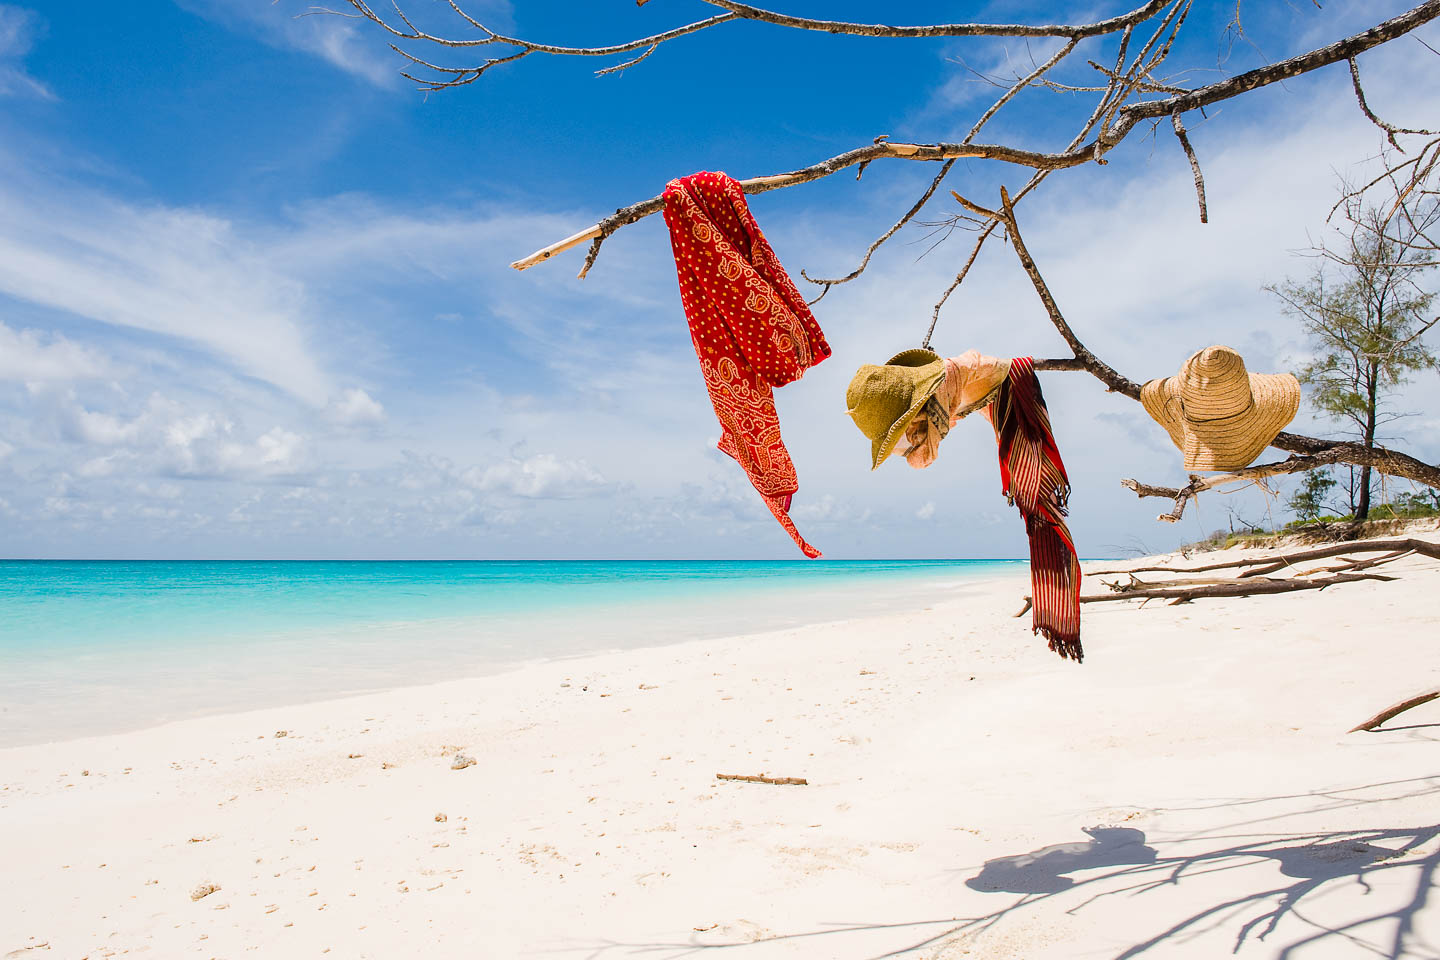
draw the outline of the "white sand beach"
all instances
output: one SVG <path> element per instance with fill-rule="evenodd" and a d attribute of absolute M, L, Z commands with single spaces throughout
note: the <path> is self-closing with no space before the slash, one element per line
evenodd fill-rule
<path fill-rule="evenodd" d="M 1083 666 L 1058 660 L 1014 613 L 1029 585 L 1023 576 L 991 580 L 980 595 L 895 616 L 540 664 L 510 673 L 287 708 L 198 719 L 138 732 L 0 751 L 0 957 L 157 957 L 669 957 L 691 956 L 880 958 L 1427 957 L 1440 956 L 1440 700 L 1412 710 L 1376 733 L 1345 732 L 1384 706 L 1440 680 L 1440 562 L 1409 558 L 1386 567 L 1403 578 L 1280 596 L 1165 604 L 1100 603 L 1085 607 Z M 716 773 L 806 778 L 806 786 L 717 781 Z"/>

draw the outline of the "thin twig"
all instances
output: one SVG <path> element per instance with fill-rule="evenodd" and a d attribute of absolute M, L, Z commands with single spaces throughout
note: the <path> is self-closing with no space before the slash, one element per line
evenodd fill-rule
<path fill-rule="evenodd" d="M 1366 117 L 1376 126 L 1384 131 L 1392 147 L 1401 153 L 1405 152 L 1396 139 L 1396 134 L 1409 134 L 1436 135 L 1437 131 L 1432 130 L 1401 128 L 1385 122 L 1373 113 L 1366 100 L 1359 74 L 1356 58 L 1352 56 L 1347 60 L 1354 90 L 1360 108 Z"/>
<path fill-rule="evenodd" d="M 1192 171 L 1199 207 L 1201 223 L 1208 223 L 1208 215 L 1203 175 L 1196 155 L 1181 119 L 1180 115 L 1177 111 L 1171 115 L 1173 129 L 1189 161 Z"/>

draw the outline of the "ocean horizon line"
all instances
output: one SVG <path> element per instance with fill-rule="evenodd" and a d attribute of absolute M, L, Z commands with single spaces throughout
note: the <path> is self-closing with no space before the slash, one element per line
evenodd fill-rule
<path fill-rule="evenodd" d="M 198 558 L 166 557 L 0 557 L 0 563 L 50 562 L 55 563 L 628 563 L 713 563 L 718 564 L 791 563 L 799 565 L 813 565 L 817 562 L 884 563 L 917 563 L 1012 562 L 1029 563 L 1029 557 L 860 557 L 770 558 L 637 557 L 623 558 L 614 557 L 546 558 L 466 557 L 456 558 L 434 557 L 415 558 L 393 557 L 224 557 Z M 1082 561 L 1120 559 L 1108 557 L 1083 557 Z"/>

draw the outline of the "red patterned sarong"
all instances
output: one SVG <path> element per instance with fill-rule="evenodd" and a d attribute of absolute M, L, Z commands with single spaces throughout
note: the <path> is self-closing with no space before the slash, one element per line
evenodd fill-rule
<path fill-rule="evenodd" d="M 1061 656 L 1082 661 L 1079 597 L 1081 574 L 1073 541 L 1064 520 L 1070 487 L 1061 456 L 1052 434 L 1044 399 L 1030 357 L 1012 359 L 1009 374 L 994 402 L 984 409 L 996 432 L 1003 491 L 1024 516 L 1030 544 L 1034 633 L 1044 633 L 1050 648 Z"/>
<path fill-rule="evenodd" d="M 802 538 L 787 514 L 798 483 L 795 468 L 782 442 L 772 388 L 798 380 L 806 370 L 832 353 L 817 322 L 772 250 L 750 212 L 740 183 L 720 172 L 701 172 L 669 182 L 664 193 L 664 218 L 669 226 L 681 297 L 704 380 L 723 432 L 717 448 L 739 462 L 773 514 L 808 558 L 821 553 Z"/>

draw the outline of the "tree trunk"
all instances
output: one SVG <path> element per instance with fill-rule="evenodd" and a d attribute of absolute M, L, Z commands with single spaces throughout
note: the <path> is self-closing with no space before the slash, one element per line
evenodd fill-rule
<path fill-rule="evenodd" d="M 1369 450 L 1373 449 L 1376 424 L 1376 414 L 1377 392 L 1379 372 L 1373 359 L 1368 365 L 1366 422 L 1363 440 L 1365 448 Z M 1370 503 L 1371 466 L 1367 464 L 1361 467 L 1358 504 L 1353 518 L 1357 521 L 1364 521 L 1368 519 Z"/>

